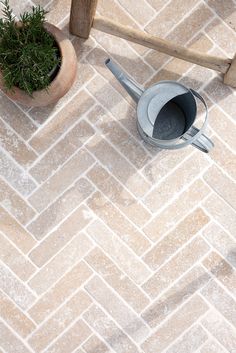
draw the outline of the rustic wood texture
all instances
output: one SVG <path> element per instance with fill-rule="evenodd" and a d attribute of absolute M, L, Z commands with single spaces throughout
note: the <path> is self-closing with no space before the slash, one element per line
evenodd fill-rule
<path fill-rule="evenodd" d="M 70 21 L 70 32 L 73 34 L 83 38 L 88 38 L 89 36 L 93 21 L 94 16 L 96 11 L 97 1 L 98 0 L 72 0 L 71 6 Z"/>
<path fill-rule="evenodd" d="M 95 16 L 93 23 L 93 28 L 104 32 L 139 44 L 159 51 L 178 58 L 212 69 L 218 71 L 222 73 L 226 73 L 230 66 L 232 60 L 230 59 L 217 57 L 210 55 L 201 53 L 197 51 L 192 50 L 162 39 L 144 32 L 119 24 L 105 17 L 99 16 Z"/>
<path fill-rule="evenodd" d="M 233 87 L 236 87 L 236 54 L 234 58 L 235 59 L 233 59 L 229 69 L 228 70 L 224 76 L 224 83 Z"/>

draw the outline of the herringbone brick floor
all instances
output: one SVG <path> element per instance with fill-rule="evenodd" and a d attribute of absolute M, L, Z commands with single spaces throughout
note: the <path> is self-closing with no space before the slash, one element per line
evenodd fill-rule
<path fill-rule="evenodd" d="M 236 101 L 235 92 L 221 83 L 222 78 L 214 72 L 124 41 L 93 30 L 90 39 L 86 41 L 70 36 L 78 54 L 78 78 L 70 92 L 56 105 L 41 109 L 26 109 L 13 103 L 1 93 L 0 100 L 0 224 L 1 282 L 0 305 L 1 310 L 0 353 L 138 353 L 236 353 L 236 241 L 236 190 L 234 182 L 236 171 L 236 128 L 235 121 Z M 104 66 L 104 60 L 108 55 L 115 60 L 140 83 L 147 86 L 161 79 L 174 79 L 200 91 L 206 99 L 210 108 L 210 127 L 208 131 L 216 146 L 208 156 L 190 147 L 176 151 L 154 150 L 141 141 L 136 130 L 134 103 Z M 98 12 L 128 25 L 148 31 L 201 51 L 232 57 L 236 51 L 236 6 L 234 0 L 99 0 Z M 68 33 L 70 0 L 34 0 L 49 9 L 48 20 L 56 24 Z M 33 4 L 30 0 L 13 0 L 16 14 Z"/>

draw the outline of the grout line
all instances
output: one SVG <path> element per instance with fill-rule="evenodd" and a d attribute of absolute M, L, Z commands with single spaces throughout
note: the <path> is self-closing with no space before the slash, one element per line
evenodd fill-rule
<path fill-rule="evenodd" d="M 42 161 L 47 154 L 51 152 L 55 147 L 57 145 L 62 142 L 65 137 L 78 125 L 84 120 L 85 116 L 91 112 L 94 108 L 94 103 L 86 112 L 81 115 L 81 117 L 68 127 L 68 129 L 61 134 L 60 137 L 55 140 L 46 150 L 41 153 L 40 152 L 39 158 L 32 163 L 32 165 L 30 165 L 29 172 Z M 83 143 L 81 143 L 81 146 L 78 146 L 78 149 L 82 147 L 83 145 Z M 43 182 L 49 179 L 49 176 L 48 178 L 43 181 Z M 62 165 L 66 164 L 64 163 L 59 166 L 59 167 Z"/>
<path fill-rule="evenodd" d="M 235 34 L 234 30 L 232 29 L 224 19 L 225 18 L 220 17 L 216 11 L 215 12 L 214 8 L 210 7 L 207 1 L 204 2 L 205 6 L 207 6 L 214 14 L 216 19 L 217 18 L 221 22 L 234 34 Z"/>
<path fill-rule="evenodd" d="M 37 274 L 39 274 L 46 270 L 45 269 L 57 256 L 61 256 L 61 254 L 65 249 L 66 247 L 70 245 L 79 234 L 82 234 L 83 236 L 83 231 L 79 231 L 69 240 L 63 248 L 62 248 L 55 254 L 44 264 L 39 269 L 39 270 L 32 275 L 31 278 L 28 279 L 26 283 L 31 289 L 31 287 L 28 283 L 33 279 L 39 275 Z M 81 257 L 76 259 L 74 263 L 62 274 L 61 275 L 56 281 L 52 282 L 49 288 L 53 287 L 54 286 L 69 272 L 90 253 L 91 250 L 93 250 L 94 246 L 93 247 L 91 246 Z M 47 290 L 39 294 L 37 293 L 38 296 L 43 296 L 46 291 L 47 293 Z"/>
<path fill-rule="evenodd" d="M 1 318 L 0 320 L 1 320 L 6 327 L 12 334 L 15 337 L 29 350 L 29 352 L 35 353 L 30 346 L 26 340 L 17 333 L 18 332 L 14 330 L 6 321 Z M 14 347 L 10 347 L 13 348 L 14 350 Z"/>
<path fill-rule="evenodd" d="M 34 320 L 28 313 L 27 310 L 25 310 L 19 306 L 19 304 L 14 301 L 8 294 L 9 293 L 7 293 L 1 289 L 0 288 L 0 292 L 2 291 L 4 294 L 13 305 L 17 307 L 16 308 L 34 324 L 37 329 L 37 324 Z M 1 315 L 0 320 L 3 319 Z"/>
<path fill-rule="evenodd" d="M 144 320 L 132 307 L 128 302 L 126 302 L 124 298 L 108 283 L 110 282 L 105 281 L 103 277 L 96 272 L 90 264 L 85 260 L 90 269 L 94 272 L 95 272 L 95 276 L 93 277 L 98 277 L 102 282 L 105 286 L 107 286 L 112 293 L 114 297 L 118 298 L 124 305 L 124 306 L 128 307 L 131 312 L 136 316 L 136 318 L 140 320 L 146 328 L 150 331 L 150 329 L 146 322 Z M 92 297 L 94 301 L 99 303 L 95 297 L 94 298 L 92 293 L 91 295 L 90 292 L 85 288 L 84 288 L 88 294 Z M 107 311 L 105 307 L 103 308 Z M 113 319 L 115 321 L 116 321 L 114 317 Z M 137 342 L 136 343 L 137 345 Z"/>
<path fill-rule="evenodd" d="M 69 295 L 67 296 L 65 300 L 48 314 L 43 320 L 35 324 L 37 325 L 35 330 L 27 336 L 27 340 L 33 336 L 38 329 L 45 325 L 46 322 L 47 324 L 47 321 L 51 320 L 53 316 L 57 314 L 63 307 L 63 306 L 67 305 L 70 300 L 76 295 L 79 293 L 77 292 L 85 292 L 84 288 L 83 287 L 84 284 L 90 281 L 91 278 L 94 277 L 94 274 L 91 274 L 81 285 L 80 287 L 75 290 Z M 29 312 L 42 298 L 45 295 L 46 291 L 44 294 L 40 296 L 38 300 L 29 308 L 27 312 Z M 81 262 L 85 262 L 83 260 L 82 261 L 78 261 L 77 263 Z M 28 316 L 33 320 L 30 315 Z M 48 291 L 51 289 L 50 287 Z M 87 310 L 86 308 L 83 312 L 86 310 Z M 91 305 L 92 304 L 88 305 L 91 306 Z"/>
<path fill-rule="evenodd" d="M 37 239 L 37 244 L 35 244 L 35 246 L 31 248 L 27 255 L 29 255 L 33 250 L 39 246 L 57 229 L 58 229 L 59 226 L 67 220 L 68 220 L 73 213 L 83 206 L 86 206 L 84 207 L 88 208 L 86 204 L 84 204 L 84 201 L 78 205 L 65 217 L 64 217 L 63 221 L 62 221 L 59 223 L 48 233 L 42 239 L 38 240 Z"/>
<path fill-rule="evenodd" d="M 29 292 L 30 292 L 31 295 L 37 299 L 37 293 L 34 291 L 22 280 L 17 275 L 10 267 L 1 260 L 0 261 L 0 265 L 5 268 L 11 273 L 12 277 L 20 283 L 24 288 L 25 289 Z M 25 311 L 29 309 L 27 309 L 21 308 L 21 311 Z M 11 300 L 14 302 L 15 302 L 12 298 Z M 4 292 L 5 294 L 5 291 Z"/>
<path fill-rule="evenodd" d="M 207 300 L 201 292 L 203 288 L 202 288 L 198 291 L 198 295 L 202 298 L 201 299 L 205 301 L 205 303 L 211 308 L 209 309 L 213 309 L 213 311 L 216 311 L 219 316 L 225 321 L 226 321 L 229 326 L 235 331 L 235 326 L 220 312 L 222 311 L 220 311 L 208 300 Z"/>
<path fill-rule="evenodd" d="M 95 300 L 95 299 L 85 288 L 86 292 L 92 300 L 94 305 L 100 308 L 100 309 L 105 315 L 105 316 L 109 318 L 122 333 L 134 344 L 137 349 L 139 344 L 140 343 L 135 342 L 134 340 L 123 328 L 111 315 L 99 302 Z M 90 324 L 85 320 L 83 316 L 82 316 L 85 321 L 89 326 L 90 328 Z M 105 342 L 107 342 L 106 340 Z M 147 327 L 148 329 L 148 326 Z"/>
<path fill-rule="evenodd" d="M 154 213 L 152 211 L 152 217 L 146 222 L 142 228 L 143 229 L 153 222 L 153 221 L 158 216 L 176 201 L 178 200 L 181 195 L 189 189 L 190 189 L 193 184 L 209 169 L 210 165 L 206 166 L 207 167 L 202 168 L 201 172 L 194 177 L 179 190 L 177 194 L 176 192 L 175 195 L 171 198 L 161 207 Z M 195 207 L 194 205 L 193 209 Z"/>
<path fill-rule="evenodd" d="M 31 136 L 28 140 L 29 144 L 33 138 L 38 135 L 38 134 L 41 130 L 45 129 L 58 113 L 68 105 L 84 88 L 95 76 L 94 74 L 93 76 L 82 85 L 74 92 L 74 94 L 69 97 L 67 101 L 63 103 L 61 107 L 53 112 L 51 116 L 47 118 L 47 119 Z"/>
<path fill-rule="evenodd" d="M 85 230 L 86 235 L 92 240 L 95 246 L 95 250 L 97 248 L 111 261 L 126 278 L 135 286 L 139 289 L 147 300 L 150 301 L 150 299 L 146 292 L 142 289 L 141 285 L 136 283 L 127 273 L 122 267 L 120 267 L 119 263 L 117 263 L 116 259 L 111 256 L 113 255 L 108 254 L 100 244 L 96 242 L 90 234 Z M 102 278 L 103 278 L 103 276 L 99 274 L 96 270 L 92 270 L 96 273 Z M 87 260 L 85 259 L 84 260 L 87 264 Z M 140 312 L 137 312 L 137 314 L 140 314 Z M 86 228 L 87 228 L 90 226 L 88 225 Z M 116 234 L 112 232 L 112 231 L 110 232 L 114 234 Z M 93 251 L 93 250 L 94 249 L 90 250 Z M 91 268 L 91 265 L 90 266 Z"/>
<path fill-rule="evenodd" d="M 149 281 L 152 277 L 156 275 L 156 273 L 160 271 L 178 255 L 189 246 L 192 242 L 201 237 L 201 232 L 208 226 L 210 222 L 206 224 L 189 239 L 183 244 L 171 255 L 164 260 L 162 264 L 158 266 L 155 270 L 151 270 L 155 273 L 153 273 L 141 284 L 141 287 Z M 171 282 L 171 284 L 163 290 L 154 298 L 150 297 L 151 300 L 155 300 L 160 297 L 162 293 L 171 288 L 173 284 L 177 283 L 183 276 L 184 278 L 185 273 L 191 269 L 192 270 L 199 262 L 200 264 L 200 259 L 199 259 L 194 262 L 192 266 L 190 267 L 184 272 L 178 278 Z M 210 250 L 205 253 L 207 254 L 202 255 L 201 258 L 206 256 L 209 252 Z M 212 246 L 210 246 L 211 250 Z M 206 238 L 202 239 L 205 240 L 205 239 Z"/>

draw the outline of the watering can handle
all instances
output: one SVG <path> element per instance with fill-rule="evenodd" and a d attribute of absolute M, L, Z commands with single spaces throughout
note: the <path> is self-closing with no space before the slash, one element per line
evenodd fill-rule
<path fill-rule="evenodd" d="M 159 142 L 158 146 L 162 148 L 169 149 L 179 149 L 191 144 L 202 151 L 208 153 L 210 149 L 214 146 L 213 142 L 204 135 L 203 134 L 207 125 L 208 119 L 208 110 L 207 105 L 204 99 L 199 93 L 192 89 L 190 89 L 191 93 L 201 101 L 205 107 L 206 111 L 205 115 L 205 119 L 201 128 L 202 129 L 197 129 L 197 128 L 193 126 L 186 132 L 182 138 L 185 142 L 178 143 L 173 146 L 169 146 L 165 144 L 161 145 Z"/>

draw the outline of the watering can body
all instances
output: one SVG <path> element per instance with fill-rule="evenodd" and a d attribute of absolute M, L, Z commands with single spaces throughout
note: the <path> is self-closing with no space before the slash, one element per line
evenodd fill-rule
<path fill-rule="evenodd" d="M 137 124 L 138 130 L 142 138 L 148 143 L 156 147 L 167 149 L 177 149 L 182 148 L 190 144 L 204 152 L 209 152 L 214 145 L 210 139 L 203 134 L 207 124 L 208 114 L 207 106 L 203 98 L 195 91 L 186 87 L 178 82 L 172 81 L 161 81 L 145 90 L 131 78 L 124 73 L 119 66 L 115 64 L 112 60 L 108 59 L 104 62 L 113 74 L 134 100 L 137 104 Z M 195 97 L 197 98 L 204 104 L 206 111 L 204 122 L 200 130 L 193 125 L 197 115 L 197 106 Z"/>

